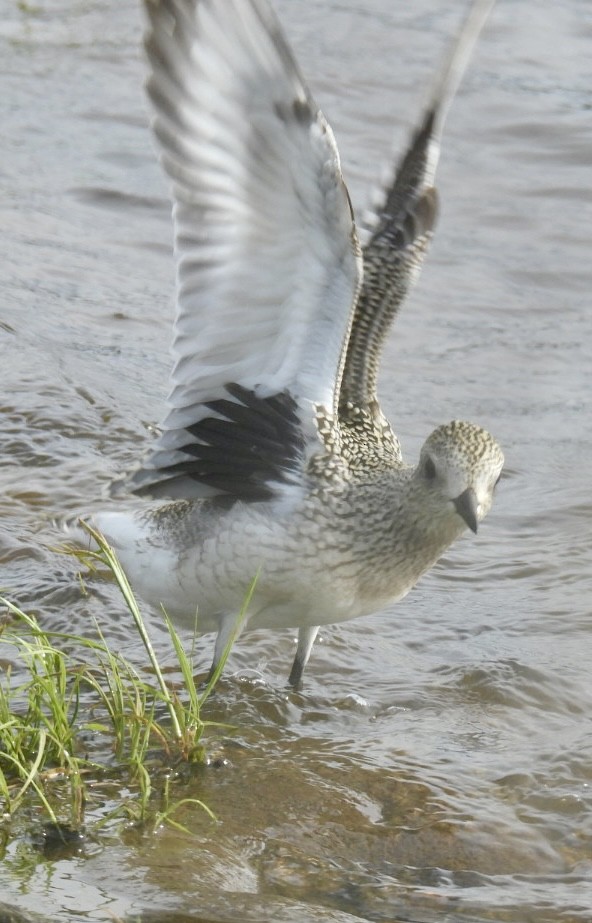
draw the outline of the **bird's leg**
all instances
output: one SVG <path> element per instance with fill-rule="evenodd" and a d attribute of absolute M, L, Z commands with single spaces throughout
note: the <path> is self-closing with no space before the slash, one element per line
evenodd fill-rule
<path fill-rule="evenodd" d="M 229 642 L 233 642 L 237 639 L 244 624 L 244 619 L 240 626 L 236 614 L 227 614 L 222 617 L 220 621 L 220 625 L 215 642 L 213 659 L 208 676 L 208 683 L 211 679 L 216 671 Z"/>
<path fill-rule="evenodd" d="M 307 663 L 320 626 L 313 626 L 299 628 L 298 637 L 297 650 L 288 680 L 288 684 L 297 690 L 301 685 L 303 672 Z"/>

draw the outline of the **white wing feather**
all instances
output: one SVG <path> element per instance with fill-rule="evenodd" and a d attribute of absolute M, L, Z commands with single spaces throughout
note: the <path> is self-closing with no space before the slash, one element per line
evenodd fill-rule
<path fill-rule="evenodd" d="M 348 197 L 332 132 L 307 90 L 268 4 L 254 0 L 145 0 L 151 27 L 145 42 L 152 69 L 147 88 L 155 110 L 153 127 L 160 144 L 162 165 L 173 183 L 178 299 L 173 348 L 174 365 L 168 411 L 154 455 L 135 479 L 136 487 L 151 480 L 155 470 L 182 460 L 178 448 L 188 441 L 185 429 L 209 413 L 202 404 L 225 397 L 224 385 L 232 381 L 265 397 L 288 390 L 297 401 L 309 439 L 313 434 L 311 401 L 335 410 L 342 362 L 361 274 L 361 260 Z"/>

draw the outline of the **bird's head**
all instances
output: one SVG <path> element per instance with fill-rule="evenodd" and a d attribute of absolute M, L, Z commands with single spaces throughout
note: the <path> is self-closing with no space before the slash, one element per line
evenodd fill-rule
<path fill-rule="evenodd" d="M 432 499 L 434 508 L 441 507 L 441 501 L 445 502 L 447 511 L 456 513 L 473 532 L 477 531 L 478 524 L 485 516 L 491 507 L 494 489 L 500 476 L 504 462 L 504 456 L 498 444 L 487 431 L 468 422 L 453 421 L 437 428 L 428 438 L 421 449 L 420 458 L 414 477 L 419 480 Z"/>

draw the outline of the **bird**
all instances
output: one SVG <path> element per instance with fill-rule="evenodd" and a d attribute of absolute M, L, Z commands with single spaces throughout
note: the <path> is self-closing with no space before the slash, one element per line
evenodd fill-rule
<path fill-rule="evenodd" d="M 474 0 L 400 161 L 378 189 L 362 246 L 332 130 L 305 82 L 268 0 L 143 0 L 148 22 L 144 42 L 149 68 L 147 89 L 160 161 L 172 188 L 176 290 L 172 372 L 166 414 L 152 451 L 125 482 L 134 506 L 121 502 L 88 518 L 113 548 L 140 598 L 166 611 L 175 624 L 216 634 L 211 676 L 237 632 L 237 619 L 247 592 L 256 580 L 240 628 L 298 629 L 296 651 L 288 682 L 298 690 L 320 626 L 371 614 L 403 598 L 462 532 L 476 529 L 489 510 L 505 459 L 496 440 L 481 426 L 457 420 L 440 425 L 426 438 L 416 465 L 405 463 L 398 439 L 380 407 L 377 390 L 380 355 L 391 325 L 419 272 L 433 232 L 438 205 L 434 182 L 444 118 L 493 0 Z"/>

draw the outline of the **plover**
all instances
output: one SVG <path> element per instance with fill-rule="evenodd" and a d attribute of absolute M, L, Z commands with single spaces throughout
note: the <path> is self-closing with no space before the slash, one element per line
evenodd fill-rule
<path fill-rule="evenodd" d="M 416 467 L 404 463 L 398 440 L 379 407 L 376 385 L 379 358 L 389 327 L 418 272 L 432 233 L 438 204 L 433 186 L 443 119 L 492 0 L 474 2 L 441 77 L 393 177 L 381 190 L 367 244 L 361 248 L 333 134 L 307 87 L 267 0 L 144 0 L 149 22 L 145 45 L 151 70 L 147 85 L 162 164 L 173 186 L 177 301 L 169 408 L 153 453 L 131 479 L 131 490 L 156 502 L 97 513 L 92 520 L 114 548 L 138 594 L 179 622 L 217 633 L 212 669 L 217 665 L 234 628 L 248 586 L 258 576 L 243 627 L 298 628 L 298 647 L 288 682 L 298 687 L 320 625 L 353 619 L 401 599 L 465 529 L 474 530 L 489 510 L 504 455 L 490 434 L 478 426 L 457 420 L 438 427 L 425 441 Z"/>

